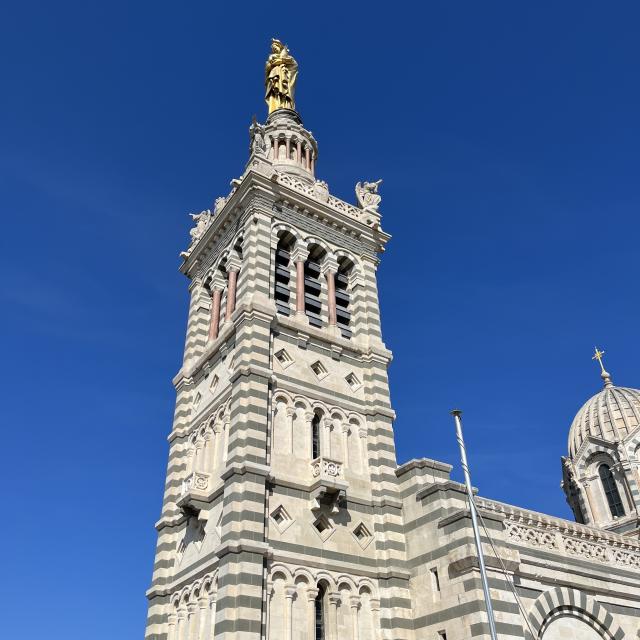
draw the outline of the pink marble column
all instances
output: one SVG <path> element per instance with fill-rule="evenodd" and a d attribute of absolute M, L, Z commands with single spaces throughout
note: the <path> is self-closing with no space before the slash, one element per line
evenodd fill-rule
<path fill-rule="evenodd" d="M 302 143 L 300 139 L 298 139 L 297 142 L 297 155 L 296 160 L 298 164 L 302 164 L 302 157 L 301 155 Z"/>
<path fill-rule="evenodd" d="M 290 147 L 291 139 L 288 137 L 286 137 L 285 142 L 286 155 L 286 159 L 289 160 L 290 158 L 290 151 L 291 145 Z"/>
<path fill-rule="evenodd" d="M 296 263 L 296 314 L 304 315 L 305 311 L 304 292 L 304 260 L 299 259 Z"/>
<path fill-rule="evenodd" d="M 328 269 L 326 272 L 328 304 L 329 320 L 329 326 L 336 326 L 337 324 L 336 304 L 335 289 L 335 271 Z"/>
<path fill-rule="evenodd" d="M 218 335 L 218 329 L 220 317 L 220 307 L 222 291 L 218 288 L 214 288 L 211 295 L 212 299 L 211 313 L 211 317 L 209 331 L 209 340 L 215 340 Z"/>
<path fill-rule="evenodd" d="M 236 299 L 236 293 L 238 270 L 235 269 L 228 272 L 228 284 L 225 321 L 231 321 L 232 315 L 235 309 Z"/>

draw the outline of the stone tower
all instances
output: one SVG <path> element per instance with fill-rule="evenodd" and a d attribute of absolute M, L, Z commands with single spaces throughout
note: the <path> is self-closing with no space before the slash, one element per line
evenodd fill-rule
<path fill-rule="evenodd" d="M 242 177 L 232 181 L 231 193 L 216 200 L 214 209 L 193 216 L 196 225 L 180 271 L 190 280 L 190 302 L 184 360 L 174 380 L 177 396 L 165 489 L 149 603 L 146 638 L 158 640 L 260 639 L 283 640 L 381 640 L 413 637 L 408 573 L 404 570 L 405 547 L 387 375 L 391 354 L 382 341 L 376 279 L 378 257 L 389 237 L 380 229 L 378 182 L 356 184 L 357 207 L 335 197 L 323 181 L 316 180 L 317 144 L 295 109 L 292 92 L 298 67 L 284 45 L 274 40 L 266 77 L 269 114 L 265 124 L 251 124 L 249 159 Z"/>

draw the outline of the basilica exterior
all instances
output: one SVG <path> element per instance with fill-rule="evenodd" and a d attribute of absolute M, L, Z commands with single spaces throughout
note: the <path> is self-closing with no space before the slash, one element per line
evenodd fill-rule
<path fill-rule="evenodd" d="M 214 208 L 197 214 L 181 269 L 189 281 L 190 299 L 184 361 L 173 381 L 178 399 L 169 440 L 169 458 L 149 602 L 147 640 L 461 640 L 490 637 L 465 487 L 450 479 L 451 465 L 424 457 L 397 464 L 387 371 L 392 356 L 382 337 L 375 270 L 389 237 L 381 228 L 379 181 L 356 184 L 356 205 L 337 199 L 316 175 L 318 145 L 295 109 L 294 92 L 298 66 L 286 46 L 274 39 L 264 79 L 269 113 L 265 124 L 251 124 L 249 158 L 242 177 L 232 180 L 230 194 L 217 199 Z M 640 390 L 617 387 L 603 367 L 603 388 L 580 409 L 570 429 L 568 456 L 562 462 L 564 491 L 577 521 L 570 521 L 476 496 L 498 637 L 505 640 L 635 640 L 640 637 Z"/>

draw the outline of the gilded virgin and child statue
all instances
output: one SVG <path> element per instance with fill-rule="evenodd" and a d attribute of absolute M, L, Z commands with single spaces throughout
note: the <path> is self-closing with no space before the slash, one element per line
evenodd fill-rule
<path fill-rule="evenodd" d="M 271 53 L 266 63 L 265 74 L 266 99 L 269 114 L 279 109 L 295 109 L 294 92 L 298 69 L 297 62 L 291 55 L 286 45 L 276 39 L 272 39 Z"/>

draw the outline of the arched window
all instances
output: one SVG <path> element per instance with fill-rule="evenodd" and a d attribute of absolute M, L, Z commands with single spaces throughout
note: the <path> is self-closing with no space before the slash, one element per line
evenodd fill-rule
<path fill-rule="evenodd" d="M 326 588 L 323 582 L 318 585 L 318 593 L 315 599 L 315 640 L 325 640 L 325 611 L 324 604 Z"/>
<path fill-rule="evenodd" d="M 318 413 L 314 413 L 311 425 L 312 427 L 312 459 L 320 458 L 320 416 Z"/>
<path fill-rule="evenodd" d="M 342 336 L 349 339 L 353 333 L 350 327 L 351 322 L 350 303 L 350 296 L 348 288 L 350 273 L 353 265 L 350 260 L 346 258 L 342 258 L 339 263 L 338 271 L 335 277 L 335 285 L 336 307 L 337 325 L 340 329 Z"/>
<path fill-rule="evenodd" d="M 321 315 L 322 311 L 321 293 L 322 289 L 320 277 L 321 277 L 321 269 L 320 264 L 325 252 L 321 247 L 314 245 L 309 248 L 309 255 L 304 266 L 305 313 L 309 320 L 310 325 L 318 327 L 322 327 L 323 324 Z"/>
<path fill-rule="evenodd" d="M 620 517 L 625 515 L 625 512 L 622 503 L 620 494 L 615 480 L 609 466 L 603 463 L 599 468 L 599 473 L 609 508 L 613 517 Z"/>
<path fill-rule="evenodd" d="M 279 240 L 275 254 L 274 300 L 276 304 L 277 312 L 283 315 L 290 315 L 290 263 L 290 251 L 294 240 L 291 234 L 285 232 Z"/>

